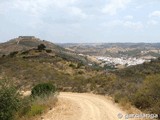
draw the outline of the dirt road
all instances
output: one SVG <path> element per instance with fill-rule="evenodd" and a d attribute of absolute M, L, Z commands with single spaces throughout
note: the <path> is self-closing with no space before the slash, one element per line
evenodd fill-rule
<path fill-rule="evenodd" d="M 44 119 L 45 120 L 119 120 L 117 115 L 120 113 L 124 115 L 125 113 L 114 103 L 110 100 L 103 96 L 96 95 L 83 93 L 60 93 L 59 97 L 57 98 L 59 99 L 58 103 L 55 108 L 51 110 L 43 117 Z M 125 119 L 123 118 L 121 118 L 121 120 Z M 120 117 L 122 116 L 120 115 L 119 115 Z"/>

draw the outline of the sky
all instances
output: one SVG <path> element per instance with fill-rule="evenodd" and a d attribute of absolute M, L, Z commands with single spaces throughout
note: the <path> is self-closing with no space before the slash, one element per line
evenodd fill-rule
<path fill-rule="evenodd" d="M 56 43 L 95 43 L 122 42 L 149 42 L 153 43 L 156 42 L 160 42 L 160 0 L 0 0 L 0 42 L 4 42 L 16 37 L 21 36 L 35 36 L 43 40 L 47 40 Z"/>

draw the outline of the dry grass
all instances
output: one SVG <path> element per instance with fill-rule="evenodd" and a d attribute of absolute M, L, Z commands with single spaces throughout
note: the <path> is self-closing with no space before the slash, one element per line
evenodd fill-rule
<path fill-rule="evenodd" d="M 40 97 L 34 98 L 36 99 L 32 102 L 31 109 L 25 114 L 27 115 L 23 116 L 24 117 L 19 119 L 21 120 L 36 120 L 40 119 L 42 115 L 48 112 L 48 111 L 53 109 L 53 106 L 54 108 L 58 100 L 57 97 L 59 93 L 58 92 L 54 94 L 49 96 L 50 97 L 46 97 L 42 98 Z"/>

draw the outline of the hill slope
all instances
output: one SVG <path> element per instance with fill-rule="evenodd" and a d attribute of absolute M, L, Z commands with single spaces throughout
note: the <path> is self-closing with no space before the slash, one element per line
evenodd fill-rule
<path fill-rule="evenodd" d="M 66 87 L 74 86 L 73 80 L 76 79 L 76 81 L 84 78 L 84 80 L 91 77 L 95 75 L 93 70 L 88 66 L 87 67 L 87 62 L 88 62 L 85 58 L 78 56 L 65 53 L 59 52 L 58 53 L 49 49 L 41 50 L 41 51 L 37 49 L 29 49 L 31 50 L 16 52 L 12 52 L 8 55 L 1 57 L 0 58 L 0 77 L 4 78 L 7 77 L 8 79 L 12 79 L 20 88 L 29 88 L 33 87 L 31 86 L 40 82 L 44 82 L 49 81 L 53 82 L 57 85 L 58 85 L 59 89 L 62 89 Z M 75 92 L 77 89 L 75 85 L 75 87 Z M 73 88 L 69 89 L 73 91 Z"/>
<path fill-rule="evenodd" d="M 27 37 L 23 38 L 17 37 L 19 38 L 12 39 L 7 42 L 3 43 L 0 44 L 0 55 L 7 54 L 11 53 L 9 52 L 18 51 L 24 51 L 34 48 L 36 48 L 38 45 L 43 44 L 49 49 L 51 49 L 58 52 L 59 51 L 65 51 L 65 49 L 54 44 L 50 42 L 44 40 L 40 40 L 39 38 L 32 37 L 34 38 Z"/>
<path fill-rule="evenodd" d="M 22 52 L 32 49 L 37 48 L 38 45 L 43 44 L 47 47 L 45 48 L 53 51 L 51 52 L 53 52 L 64 58 L 72 60 L 74 60 L 85 63 L 86 64 L 88 64 L 88 62 L 92 62 L 88 60 L 82 56 L 80 56 L 73 52 L 65 49 L 48 41 L 44 40 L 40 40 L 40 39 L 33 36 L 34 37 L 26 36 L 20 36 L 20 37 L 7 41 L 9 42 L 1 43 L 0 46 L 0 56 L 7 55 L 8 55 L 13 52 L 18 52 L 16 51 Z"/>

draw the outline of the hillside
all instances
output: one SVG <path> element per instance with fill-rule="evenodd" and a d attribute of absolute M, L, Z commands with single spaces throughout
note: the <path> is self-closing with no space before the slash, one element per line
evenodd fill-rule
<path fill-rule="evenodd" d="M 66 51 L 63 48 L 56 45 L 50 42 L 44 40 L 40 40 L 40 39 L 33 36 L 33 37 L 26 36 L 22 37 L 24 36 L 19 36 L 18 38 L 12 39 L 7 42 L 3 43 L 0 44 L 0 55 L 7 54 L 11 53 L 9 52 L 18 51 L 25 51 L 36 47 L 40 44 L 44 44 L 48 49 L 51 49 L 55 51 Z"/>
<path fill-rule="evenodd" d="M 77 60 L 80 62 L 81 61 L 85 63 L 86 65 L 89 61 L 87 59 L 81 56 L 79 56 L 75 53 L 66 49 L 63 48 L 48 41 L 44 40 L 40 40 L 40 39 L 33 36 L 19 36 L 18 38 L 12 39 L 7 42 L 3 43 L 0 44 L 0 56 L 7 55 L 11 53 L 12 52 L 22 52 L 32 49 L 37 48 L 38 45 L 43 44 L 46 46 L 46 49 L 52 50 L 52 51 L 60 56 L 66 57 L 66 59 Z"/>
<path fill-rule="evenodd" d="M 12 52 L 7 55 L 0 57 L 0 78 L 6 78 L 12 81 L 16 84 L 18 88 L 25 90 L 31 89 L 35 85 L 39 83 L 48 81 L 54 83 L 57 87 L 59 91 L 80 92 L 91 92 L 96 94 L 111 95 L 115 100 L 115 102 L 118 102 L 123 105 L 130 104 L 148 113 L 160 113 L 160 101 L 159 103 L 160 95 L 160 59 L 152 60 L 151 62 L 129 67 L 124 69 L 119 70 L 110 72 L 103 71 L 99 69 L 98 70 L 96 65 L 90 66 L 88 64 L 89 62 L 84 58 L 66 50 L 62 48 L 63 52 L 56 52 L 60 50 L 46 48 L 47 49 L 40 50 L 36 47 L 29 49 L 25 51 L 17 51 Z M 62 47 L 57 47 L 59 49 Z"/>
<path fill-rule="evenodd" d="M 29 89 L 35 84 L 42 82 L 50 81 L 56 83 L 56 85 L 60 88 L 58 89 L 63 89 L 72 86 L 72 83 L 74 79 L 78 79 L 76 81 L 83 78 L 86 79 L 91 77 L 95 75 L 93 70 L 82 60 L 77 58 L 78 57 L 67 55 L 69 54 L 59 53 L 55 52 L 49 49 L 41 50 L 35 49 L 31 49 L 26 51 L 20 52 L 12 52 L 8 55 L 4 56 L 0 58 L 0 77 L 3 78 L 7 77 L 9 79 L 13 79 L 20 88 L 25 89 Z M 82 58 L 82 59 L 86 60 L 83 58 Z"/>

